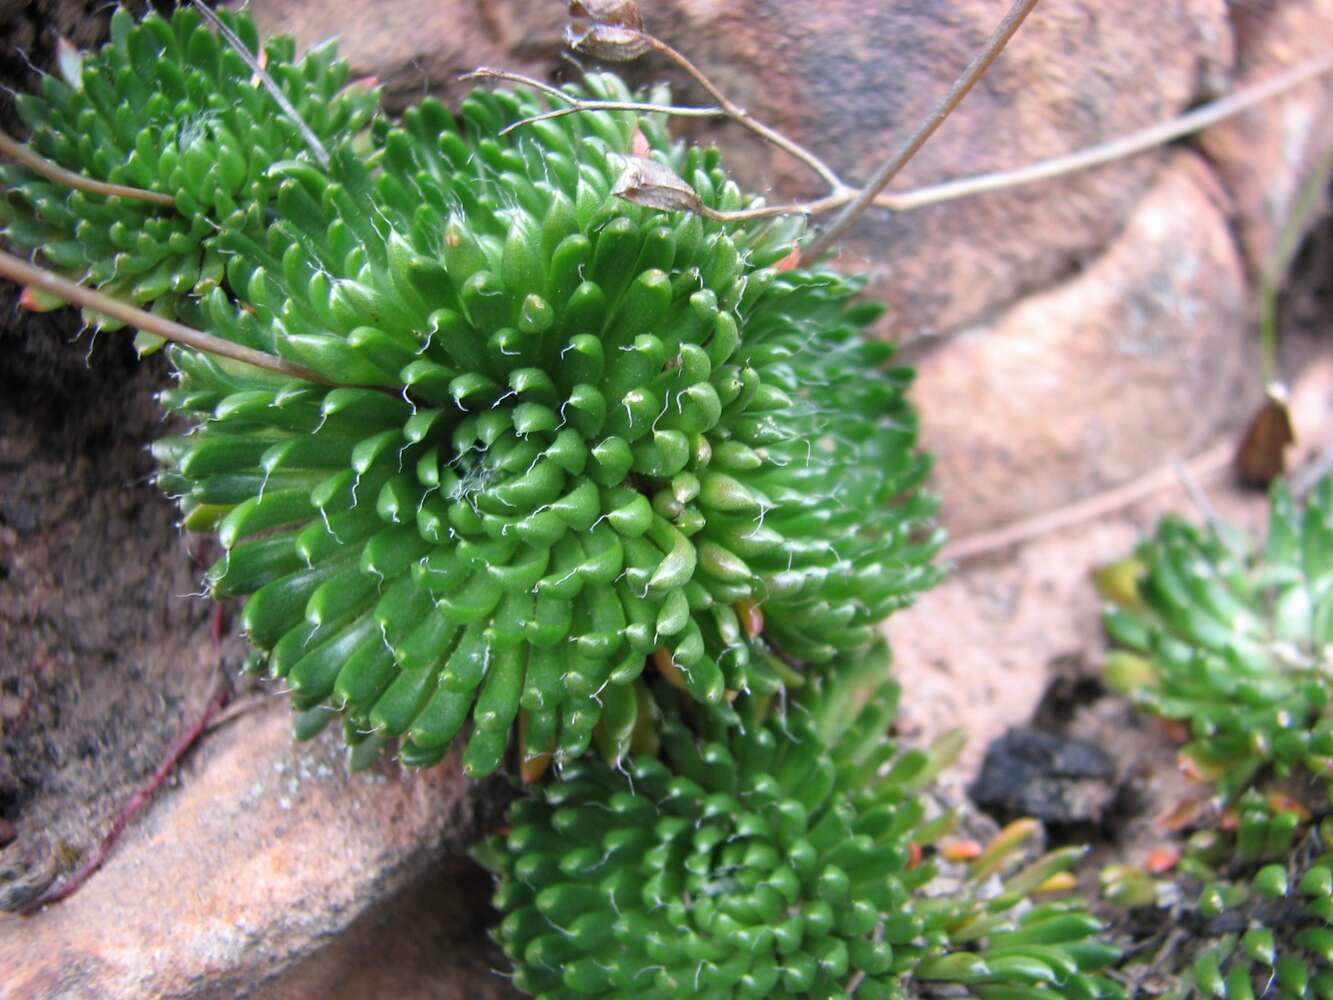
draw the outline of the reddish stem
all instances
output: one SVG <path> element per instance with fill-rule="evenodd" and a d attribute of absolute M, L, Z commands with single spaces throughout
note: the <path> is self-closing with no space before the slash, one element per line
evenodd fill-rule
<path fill-rule="evenodd" d="M 215 647 L 220 644 L 225 634 L 227 625 L 225 603 L 219 600 L 214 603 L 210 619 L 210 636 Z"/>
<path fill-rule="evenodd" d="M 122 809 L 95 854 L 60 888 L 46 892 L 20 911 L 25 917 L 48 905 L 59 902 L 74 894 L 104 863 L 133 818 L 138 814 L 165 782 L 174 767 L 203 734 L 213 716 L 220 710 L 226 699 L 227 687 L 225 678 L 220 678 L 202 713 L 184 734 L 172 745 L 166 757 L 146 784 L 139 789 Z"/>

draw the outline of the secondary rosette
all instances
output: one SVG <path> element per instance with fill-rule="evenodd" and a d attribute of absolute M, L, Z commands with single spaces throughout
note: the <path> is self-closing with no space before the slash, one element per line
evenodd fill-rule
<path fill-rule="evenodd" d="M 219 247 L 221 235 L 232 230 L 261 235 L 270 223 L 276 180 L 267 173 L 272 164 L 304 153 L 307 144 L 299 128 L 261 85 L 243 58 L 205 25 L 199 12 L 185 4 L 166 18 L 152 13 L 137 23 L 127 10 L 118 7 L 111 19 L 111 41 L 95 52 L 65 54 L 61 74 L 43 77 L 40 95 L 17 95 L 15 108 L 31 132 L 29 148 L 55 165 L 90 179 L 135 188 L 168 198 L 168 205 L 124 197 L 107 197 L 67 187 L 18 164 L 0 163 L 0 233 L 70 279 L 174 317 L 188 297 L 205 294 L 224 281 L 226 259 Z M 330 44 L 317 47 L 298 59 L 292 39 L 278 36 L 261 46 L 254 22 L 246 12 L 220 14 L 243 46 L 264 64 L 269 75 L 320 142 L 334 149 L 364 133 L 379 105 L 372 87 L 349 82 L 349 69 Z M 102 326 L 117 325 L 105 317 L 93 317 Z"/>
<path fill-rule="evenodd" d="M 954 733 L 927 749 L 903 750 L 886 736 L 897 704 L 897 687 L 884 680 L 888 657 L 882 645 L 807 686 L 784 714 L 760 698 L 746 699 L 740 728 L 687 718 L 664 690 L 661 756 L 637 755 L 618 771 L 588 756 L 567 767 L 562 780 L 538 787 L 510 808 L 507 834 L 492 838 L 476 853 L 497 874 L 495 939 L 514 963 L 514 984 L 525 993 L 546 998 L 603 997 L 908 997 L 938 988 L 983 998 L 1040 997 L 1122 998 L 1126 991 L 1096 971 L 1117 959 L 1118 950 L 1098 939 L 1101 925 L 1077 899 L 1041 898 L 1050 878 L 1076 863 L 1082 851 L 1055 851 L 1014 872 L 1004 834 L 967 870 L 928 854 L 953 823 L 952 813 L 930 813 L 922 790 L 962 747 Z"/>

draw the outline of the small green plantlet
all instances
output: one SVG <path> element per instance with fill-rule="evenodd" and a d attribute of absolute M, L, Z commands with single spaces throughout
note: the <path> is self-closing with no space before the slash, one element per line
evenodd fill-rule
<path fill-rule="evenodd" d="M 98 52 L 84 54 L 68 70 L 70 77 L 44 76 L 41 96 L 18 95 L 15 108 L 31 132 L 32 151 L 75 173 L 101 181 L 143 189 L 165 197 L 172 207 L 136 198 L 107 198 L 65 186 L 14 164 L 0 164 L 0 219 L 6 239 L 24 250 L 37 250 L 52 269 L 123 300 L 152 306 L 160 315 L 177 316 L 188 297 L 204 296 L 223 283 L 229 251 L 222 249 L 227 233 L 260 241 L 271 221 L 280 178 L 268 172 L 274 164 L 301 155 L 305 144 L 297 127 L 255 82 L 243 59 L 204 25 L 195 9 L 182 6 L 169 21 L 154 15 L 137 24 L 125 9 L 117 9 L 111 20 L 112 41 Z M 275 38 L 262 47 L 269 71 L 319 138 L 330 142 L 362 133 L 377 109 L 377 96 L 366 87 L 348 83 L 348 66 L 336 60 L 333 46 L 321 46 L 297 60 L 291 38 Z M 223 13 L 251 51 L 261 52 L 252 20 Z M 104 327 L 120 325 L 101 317 Z"/>
<path fill-rule="evenodd" d="M 1021 836 L 1005 837 L 968 869 L 922 857 L 952 827 L 953 814 L 928 815 L 921 791 L 962 747 L 954 733 L 927 750 L 903 751 L 885 735 L 897 705 L 898 687 L 884 680 L 888 653 L 881 645 L 856 663 L 810 682 L 784 713 L 766 699 L 746 699 L 742 727 L 726 726 L 716 716 L 690 721 L 688 703 L 678 711 L 671 691 L 660 692 L 662 755 L 632 757 L 620 771 L 587 756 L 510 810 L 511 833 L 488 842 L 477 854 L 500 876 L 495 902 L 503 917 L 495 937 L 516 965 L 516 985 L 538 996 L 891 997 L 911 996 L 911 984 L 964 985 L 977 997 L 1007 997 L 1039 990 L 1080 997 L 1120 997 L 1115 984 L 1094 971 L 1118 959 L 1118 951 L 1096 939 L 1101 925 L 1075 901 L 1029 902 L 1050 877 L 1076 863 L 1082 851 L 1058 851 L 1012 872 Z"/>
<path fill-rule="evenodd" d="M 1333 855 L 1328 849 L 1333 826 L 1327 818 L 1309 828 L 1303 837 L 1296 841 L 1297 813 L 1269 808 L 1261 799 L 1248 802 L 1237 833 L 1201 829 L 1189 839 L 1188 850 L 1171 879 L 1156 879 L 1128 865 L 1112 866 L 1102 874 L 1108 900 L 1126 906 L 1171 906 L 1172 945 L 1146 949 L 1136 960 L 1157 969 L 1157 978 L 1170 984 L 1153 994 L 1172 1000 L 1203 996 L 1234 1000 L 1251 1000 L 1256 997 L 1292 998 L 1333 996 Z M 1268 843 L 1255 843 L 1257 831 L 1268 833 Z"/>
<path fill-rule="evenodd" d="M 1216 789 L 1228 806 L 1221 829 L 1202 828 L 1189 837 L 1172 877 L 1157 879 L 1130 865 L 1110 865 L 1101 875 L 1107 900 L 1126 907 L 1172 906 L 1181 941 L 1141 957 L 1173 981 L 1165 998 L 1333 997 L 1333 912 L 1329 818 L 1309 823 L 1311 811 L 1327 811 L 1327 796 L 1312 796 L 1310 808 L 1278 791 L 1265 793 L 1263 786 L 1272 775 L 1327 780 L 1333 737 L 1329 716 L 1328 646 L 1333 633 L 1333 482 L 1326 479 L 1315 488 L 1303 512 L 1296 510 L 1286 484 L 1278 482 L 1271 492 L 1268 544 L 1260 551 L 1225 525 L 1199 529 L 1169 518 L 1133 558 L 1099 571 L 1098 584 L 1109 601 L 1107 629 L 1120 648 L 1108 657 L 1106 680 L 1150 714 L 1188 722 L 1193 738 L 1181 752 L 1190 771 Z"/>
<path fill-rule="evenodd" d="M 1188 723 L 1193 738 L 1182 751 L 1190 765 L 1229 799 L 1236 799 L 1267 770 L 1282 776 L 1298 766 L 1318 778 L 1329 778 L 1333 764 L 1333 726 L 1327 658 L 1333 634 L 1333 480 L 1320 482 L 1302 513 L 1295 508 L 1286 485 L 1279 483 L 1272 491 L 1267 545 L 1258 550 L 1232 529 L 1219 525 L 1201 529 L 1170 517 L 1130 562 L 1101 571 L 1102 594 L 1111 601 L 1105 619 L 1108 632 L 1118 648 L 1107 660 L 1106 680 L 1148 713 Z"/>
<path fill-rule="evenodd" d="M 1327 852 L 1325 838 L 1331 831 L 1326 821 L 1294 852 L 1283 852 L 1278 859 L 1258 867 L 1248 879 L 1206 881 L 1198 896 L 1197 911 L 1203 922 L 1198 937 L 1217 939 L 1194 956 L 1181 983 L 1187 990 L 1174 995 L 1188 996 L 1188 987 L 1198 988 L 1206 994 L 1231 998 L 1263 995 L 1269 983 L 1276 984 L 1276 997 L 1333 996 L 1333 905 L 1333 855 Z"/>

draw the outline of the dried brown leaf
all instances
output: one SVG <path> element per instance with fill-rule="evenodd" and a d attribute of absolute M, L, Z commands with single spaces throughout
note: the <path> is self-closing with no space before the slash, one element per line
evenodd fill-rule
<path fill-rule="evenodd" d="M 643 19 L 635 0 L 569 0 L 569 11 L 571 16 L 586 17 L 600 24 L 620 26 L 638 30 L 643 29 Z"/>
<path fill-rule="evenodd" d="M 1295 441 L 1292 417 L 1289 411 L 1286 392 L 1280 385 L 1268 386 L 1265 402 L 1252 420 L 1235 456 L 1235 464 L 1239 477 L 1244 484 L 1258 488 L 1266 488 L 1277 478 L 1285 473 L 1287 448 Z"/>
<path fill-rule="evenodd" d="M 616 25 L 594 24 L 586 27 L 567 26 L 565 34 L 567 44 L 575 51 L 608 62 L 622 62 L 634 60 L 652 48 L 648 36 L 633 28 Z"/>
<path fill-rule="evenodd" d="M 637 156 L 626 156 L 626 165 L 613 191 L 616 196 L 635 204 L 671 212 L 692 211 L 705 215 L 706 209 L 697 192 L 685 181 L 667 167 L 651 159 Z"/>

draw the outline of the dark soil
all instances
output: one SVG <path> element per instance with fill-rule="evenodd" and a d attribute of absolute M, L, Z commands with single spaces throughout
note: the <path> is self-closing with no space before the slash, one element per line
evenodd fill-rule
<path fill-rule="evenodd" d="M 209 604 L 188 595 L 199 589 L 204 546 L 195 541 L 193 554 L 175 524 L 176 511 L 152 484 L 153 462 L 145 446 L 163 430 L 153 393 L 167 382 L 164 363 L 138 364 L 124 336 L 70 337 L 68 318 L 43 317 L 4 334 L 0 405 L 0 727 L 0 814 L 16 836 L 0 857 L 0 907 L 16 908 L 94 849 L 121 804 L 161 761 L 174 738 L 202 708 L 218 657 L 209 638 Z M 16 296 L 7 288 L 0 309 L 13 327 Z"/>
<path fill-rule="evenodd" d="M 202 708 L 218 662 L 232 647 L 215 650 L 209 636 L 210 604 L 188 595 L 199 590 L 208 545 L 181 536 L 173 506 L 151 484 L 155 466 L 146 446 L 165 431 L 153 394 L 169 382 L 163 358 L 138 362 L 125 333 L 92 334 L 72 309 L 36 316 L 18 309 L 18 289 L 0 281 L 0 849 L 0 909 L 18 909 L 94 851 L 120 807 L 161 762 L 174 738 Z M 57 32 L 87 46 L 104 36 L 110 9 L 104 3 L 0 3 L 0 53 L 0 85 L 26 89 L 35 84 L 35 66 L 49 65 Z M 6 104 L 0 111 L 5 131 L 21 134 Z"/>

